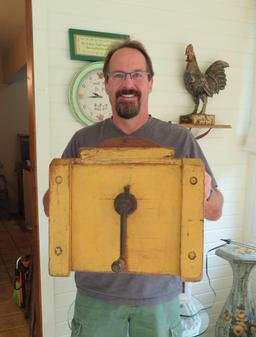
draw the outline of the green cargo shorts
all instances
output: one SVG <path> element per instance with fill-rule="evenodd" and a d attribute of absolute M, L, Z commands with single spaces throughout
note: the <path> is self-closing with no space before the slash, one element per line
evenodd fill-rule
<path fill-rule="evenodd" d="M 75 304 L 74 315 L 72 322 L 72 333 L 71 337 L 154 337 L 181 337 L 182 333 L 181 322 L 179 312 L 179 303 L 178 298 L 161 304 L 149 305 L 137 305 L 115 304 L 110 303 L 100 300 L 91 298 L 77 293 Z"/>

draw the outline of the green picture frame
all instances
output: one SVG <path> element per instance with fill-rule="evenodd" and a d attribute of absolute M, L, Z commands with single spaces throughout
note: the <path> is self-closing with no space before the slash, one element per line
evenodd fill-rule
<path fill-rule="evenodd" d="M 69 31 L 70 55 L 70 58 L 74 60 L 97 61 L 103 61 L 105 57 L 107 50 L 115 43 L 122 42 L 131 37 L 129 35 L 121 34 L 117 34 L 105 32 L 101 32 L 85 30 L 76 29 L 70 28 Z"/>

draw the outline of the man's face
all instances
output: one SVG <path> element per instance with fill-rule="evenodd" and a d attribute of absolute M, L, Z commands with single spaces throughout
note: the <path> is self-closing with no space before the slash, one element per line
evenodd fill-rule
<path fill-rule="evenodd" d="M 112 107 L 113 115 L 116 114 L 121 118 L 128 119 L 135 117 L 140 113 L 148 113 L 148 96 L 152 89 L 153 81 L 148 79 L 147 75 L 144 79 L 138 81 L 131 78 L 128 74 L 126 78 L 120 81 L 116 81 L 110 76 L 107 82 L 105 83 L 106 91 L 109 96 L 110 102 Z M 147 70 L 146 61 L 144 55 L 140 52 L 134 49 L 128 48 L 122 48 L 114 53 L 109 64 L 109 73 L 122 72 L 128 72 L 141 71 L 146 72 Z"/>

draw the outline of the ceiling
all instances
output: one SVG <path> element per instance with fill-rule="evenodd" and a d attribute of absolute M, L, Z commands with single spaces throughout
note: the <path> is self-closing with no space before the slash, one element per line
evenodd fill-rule
<path fill-rule="evenodd" d="M 0 0 L 0 55 L 4 55 L 6 51 L 10 48 L 15 40 L 19 35 L 23 29 L 25 25 L 25 0 Z"/>

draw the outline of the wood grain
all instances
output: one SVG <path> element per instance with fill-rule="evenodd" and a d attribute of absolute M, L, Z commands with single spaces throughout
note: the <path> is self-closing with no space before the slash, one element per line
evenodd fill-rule
<path fill-rule="evenodd" d="M 81 159 L 56 159 L 50 165 L 50 269 L 51 275 L 66 276 L 71 270 L 78 271 L 111 272 L 111 265 L 120 255 L 120 215 L 114 210 L 114 201 L 117 195 L 123 192 L 125 186 L 130 186 L 130 191 L 137 200 L 137 210 L 127 218 L 126 271 L 135 273 L 180 275 L 184 280 L 199 280 L 202 274 L 203 224 L 204 165 L 200 159 L 171 159 L 169 148 L 127 148 L 88 148 L 81 151 Z M 57 257 L 54 250 L 59 245 L 62 249 L 62 255 Z M 188 254 L 191 250 L 196 252 L 196 258 L 191 259 Z M 191 184 L 190 179 L 197 179 L 197 184 Z M 55 183 L 61 176 L 62 184 Z"/>

